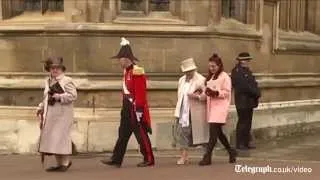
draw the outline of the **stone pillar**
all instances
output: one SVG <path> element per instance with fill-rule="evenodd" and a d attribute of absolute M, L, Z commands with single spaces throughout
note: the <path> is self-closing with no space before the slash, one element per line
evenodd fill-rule
<path fill-rule="evenodd" d="M 89 23 L 90 22 L 112 22 L 112 21 L 116 16 L 117 8 L 117 4 L 116 6 L 117 1 L 113 0 L 88 0 L 88 10 L 87 15 Z"/>
<path fill-rule="evenodd" d="M 176 0 L 171 0 L 170 3 L 169 9 L 173 16 L 177 16 L 184 20 L 184 19 L 182 11 L 182 1 Z"/>
<path fill-rule="evenodd" d="M 287 1 L 280 1 L 280 11 L 279 11 L 280 13 L 279 22 L 280 20 L 279 24 L 280 28 L 286 31 L 289 31 L 289 21 L 290 17 L 289 4 L 290 1 L 289 0 Z"/>
<path fill-rule="evenodd" d="M 320 36 L 320 1 L 313 1 L 316 2 L 315 7 L 314 16 L 315 20 L 313 22 L 315 27 L 314 28 L 314 33 L 319 34 Z"/>
<path fill-rule="evenodd" d="M 104 0 L 103 7 L 103 22 L 112 22 L 112 20 L 116 18 L 117 12 L 117 4 L 118 2 L 114 0 Z"/>
<path fill-rule="evenodd" d="M 209 24 L 216 25 L 214 24 L 219 24 L 222 16 L 222 0 L 211 0 L 210 3 L 210 8 L 209 13 L 210 11 L 209 20 Z"/>
<path fill-rule="evenodd" d="M 246 24 L 247 22 L 247 12 L 248 8 L 247 8 L 248 3 L 254 3 L 254 1 L 248 0 L 250 1 L 244 0 L 235 0 L 235 19 L 239 20 L 241 22 Z"/>
<path fill-rule="evenodd" d="M 4 19 L 3 12 L 2 4 L 2 0 L 0 0 L 0 20 L 3 20 Z"/>
<path fill-rule="evenodd" d="M 104 11 L 105 7 L 104 6 L 105 0 L 88 0 L 87 3 L 87 18 L 88 22 L 93 22 L 97 23 L 99 22 L 103 22 L 104 15 Z"/>
<path fill-rule="evenodd" d="M 285 1 L 280 1 L 280 28 L 286 31 L 287 31 L 291 30 L 296 32 L 300 32 L 305 30 L 306 6 L 306 1 L 304 0 L 289 0 Z"/>
<path fill-rule="evenodd" d="M 306 8 L 306 0 L 301 0 L 297 1 L 297 32 L 301 32 L 305 30 L 305 24 Z"/>
<path fill-rule="evenodd" d="M 88 4 L 87 0 L 65 0 L 64 3 L 64 10 L 67 21 L 72 22 L 87 22 L 88 18 Z"/>
<path fill-rule="evenodd" d="M 6 19 L 8 19 L 15 16 L 19 14 L 23 11 L 22 6 L 22 1 L 18 0 L 13 1 L 11 0 L 0 0 L 0 4 L 1 10 L 0 18 L 1 20 Z"/>
<path fill-rule="evenodd" d="M 263 0 L 251 0 L 247 1 L 247 19 L 246 23 L 249 24 L 255 24 L 256 26 L 256 30 L 259 31 L 261 30 L 262 26 L 263 19 L 262 21 L 263 15 Z"/>
<path fill-rule="evenodd" d="M 297 22 L 298 18 L 297 13 L 298 15 L 297 11 L 297 9 L 298 11 L 297 6 L 299 2 L 298 1 L 300 0 L 290 0 L 288 1 L 289 3 L 289 13 L 290 11 L 289 20 L 289 29 L 293 31 L 297 31 Z"/>
<path fill-rule="evenodd" d="M 194 25 L 207 26 L 209 22 L 209 13 L 210 5 L 209 7 L 210 1 L 208 0 L 196 0 L 198 1 L 190 0 L 186 0 L 182 1 L 180 0 L 181 2 L 181 6 L 183 14 L 183 19 L 190 25 Z M 212 1 L 216 1 L 218 0 L 214 0 Z"/>
<path fill-rule="evenodd" d="M 316 11 L 317 1 L 311 0 L 312 1 L 308 0 L 307 0 L 306 5 L 306 12 L 307 10 L 306 17 L 307 15 L 306 19 L 305 30 L 308 31 L 313 32 L 315 30 L 316 20 L 315 22 L 316 17 L 315 14 L 316 16 Z"/>
<path fill-rule="evenodd" d="M 320 34 L 320 3 L 319 1 L 311 0 L 307 0 L 306 3 L 306 12 L 307 10 L 306 17 L 307 15 L 306 19 L 305 30 L 313 33 Z"/>

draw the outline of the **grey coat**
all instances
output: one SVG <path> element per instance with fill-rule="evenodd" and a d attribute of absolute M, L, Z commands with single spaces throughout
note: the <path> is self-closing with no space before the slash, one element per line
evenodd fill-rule
<path fill-rule="evenodd" d="M 65 75 L 61 75 L 55 79 L 48 78 L 45 82 L 44 97 L 43 102 L 39 104 L 38 111 L 39 109 L 43 110 L 43 117 L 42 128 L 40 136 L 39 148 L 39 152 L 43 153 L 67 155 L 72 154 L 71 129 L 74 120 L 73 107 L 73 103 L 77 97 L 77 92 L 76 87 L 71 78 Z M 65 93 L 60 94 L 60 102 L 56 102 L 53 106 L 48 105 L 48 96 L 49 86 L 58 81 Z"/>

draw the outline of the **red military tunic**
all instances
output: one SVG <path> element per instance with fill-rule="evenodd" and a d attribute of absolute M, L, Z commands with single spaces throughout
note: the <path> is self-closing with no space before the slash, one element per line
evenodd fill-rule
<path fill-rule="evenodd" d="M 134 110 L 133 108 L 131 114 L 135 115 L 135 112 L 138 111 L 143 112 L 142 123 L 146 129 L 148 133 L 152 134 L 151 123 L 151 122 L 149 110 L 147 99 L 147 94 L 146 87 L 147 89 L 146 78 L 143 68 L 136 65 L 134 65 L 127 68 L 124 72 L 123 91 L 123 95 L 125 99 L 129 96 L 132 101 L 134 105 Z"/>

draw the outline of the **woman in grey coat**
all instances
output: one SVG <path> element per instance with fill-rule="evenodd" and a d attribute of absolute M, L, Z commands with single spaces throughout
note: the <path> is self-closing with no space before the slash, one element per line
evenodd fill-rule
<path fill-rule="evenodd" d="M 67 171 L 72 164 L 68 156 L 72 154 L 71 129 L 74 119 L 73 110 L 73 103 L 77 97 L 76 87 L 71 78 L 64 75 L 66 69 L 63 63 L 63 58 L 59 57 L 53 57 L 46 60 L 44 68 L 49 73 L 49 77 L 45 81 L 44 97 L 43 101 L 39 105 L 37 111 L 37 115 L 41 120 L 40 126 L 41 130 L 39 146 L 39 152 L 43 155 L 54 155 L 57 162 L 57 166 L 51 167 L 46 170 L 50 172 L 56 171 L 61 172 Z"/>

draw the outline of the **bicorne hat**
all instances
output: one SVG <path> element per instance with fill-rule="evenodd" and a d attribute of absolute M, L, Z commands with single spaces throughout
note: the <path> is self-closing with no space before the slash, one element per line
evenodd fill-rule
<path fill-rule="evenodd" d="M 130 42 L 126 39 L 123 36 L 121 39 L 120 45 L 121 47 L 117 55 L 110 58 L 114 59 L 127 58 L 131 60 L 132 61 L 138 61 L 138 60 L 133 54 L 132 50 L 130 46 Z"/>
<path fill-rule="evenodd" d="M 252 58 L 248 52 L 241 52 L 236 59 L 239 61 L 248 61 L 252 59 Z"/>
<path fill-rule="evenodd" d="M 50 57 L 45 61 L 44 62 L 44 69 L 48 72 L 49 72 L 51 67 L 58 67 L 62 69 L 64 72 L 66 69 L 66 68 L 63 64 L 63 58 L 61 57 Z"/>

